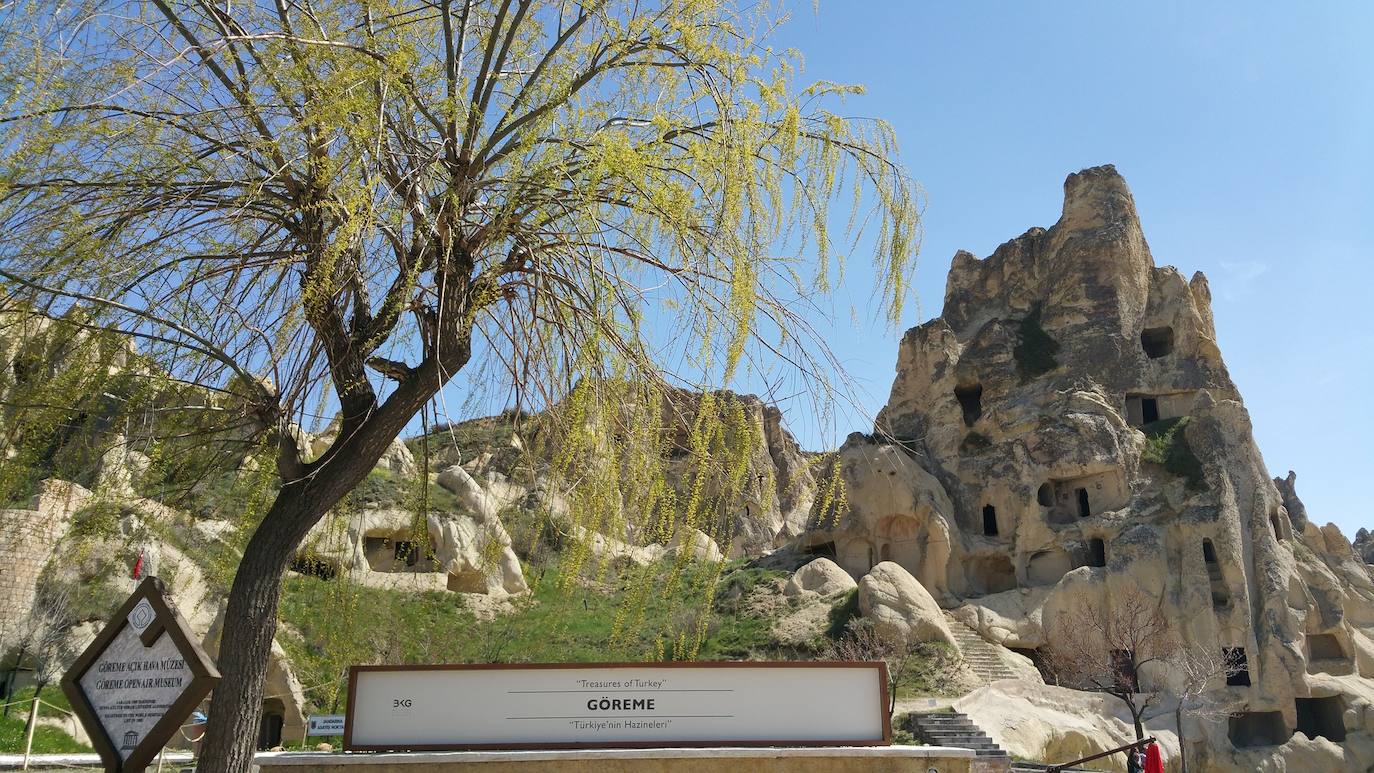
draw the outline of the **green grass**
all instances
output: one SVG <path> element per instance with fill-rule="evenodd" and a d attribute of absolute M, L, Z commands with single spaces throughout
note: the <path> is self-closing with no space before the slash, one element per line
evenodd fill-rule
<path fill-rule="evenodd" d="M 698 630 L 704 597 L 700 590 L 710 577 L 710 567 L 689 563 L 675 582 L 669 565 L 652 568 L 648 580 L 632 569 L 612 583 L 574 582 L 571 588 L 560 587 L 560 573 L 554 565 L 532 580 L 533 592 L 514 612 L 489 621 L 478 620 L 461 595 L 443 592 L 409 593 L 361 587 L 340 580 L 327 581 L 311 577 L 290 577 L 285 581 L 280 614 L 300 636 L 289 633 L 280 639 L 305 686 L 326 685 L 307 696 L 319 711 L 341 710 L 346 701 L 334 699 L 347 665 L 371 663 L 562 662 L 634 661 L 669 657 L 674 643 Z M 772 619 L 744 614 L 742 601 L 758 583 L 775 579 L 786 573 L 733 567 L 724 575 L 704 626 L 705 636 L 696 658 L 702 660 L 778 657 L 781 651 L 771 635 Z M 612 634 L 636 587 L 645 601 L 642 619 L 621 625 L 628 633 L 612 643 Z"/>
<path fill-rule="evenodd" d="M 17 691 L 11 701 L 19 701 L 18 705 L 11 706 L 9 716 L 0 715 L 0 753 L 11 754 L 22 754 L 24 750 L 25 735 L 24 731 L 33 692 L 32 687 Z M 32 750 L 34 754 L 92 752 L 91 748 L 80 743 L 63 731 L 55 727 L 40 725 L 35 729 Z M 56 687 L 50 687 L 41 692 L 41 699 L 47 703 L 69 710 L 69 705 L 65 696 Z M 40 709 L 40 716 L 57 716 L 57 711 L 43 705 Z"/>
<path fill-rule="evenodd" d="M 1142 461 L 1161 465 L 1170 473 L 1186 479 L 1189 488 L 1199 490 L 1205 487 L 1204 472 L 1200 461 L 1188 444 L 1185 430 L 1190 421 L 1190 416 L 1152 422 L 1143 428 L 1147 437 L 1146 446 L 1142 455 Z"/>
<path fill-rule="evenodd" d="M 1017 342 L 1013 350 L 1014 357 L 1022 383 L 1055 369 L 1059 365 L 1056 356 L 1061 347 L 1040 325 L 1041 308 L 1037 303 L 1017 325 Z"/>

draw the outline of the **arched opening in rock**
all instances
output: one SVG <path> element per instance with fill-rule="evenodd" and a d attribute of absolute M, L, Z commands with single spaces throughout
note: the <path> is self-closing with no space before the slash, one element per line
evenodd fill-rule
<path fill-rule="evenodd" d="M 1175 339 L 1173 327 L 1168 326 L 1149 328 L 1143 330 L 1141 336 L 1141 344 L 1146 356 L 1152 359 L 1166 356 L 1173 352 Z"/>
<path fill-rule="evenodd" d="M 1307 634 L 1306 639 L 1309 660 L 1344 660 L 1348 657 L 1338 638 L 1331 634 Z"/>
<path fill-rule="evenodd" d="M 1245 649 L 1241 647 L 1224 647 L 1222 650 L 1224 662 L 1228 665 L 1225 678 L 1227 686 L 1250 686 L 1251 682 L 1248 669 L 1248 661 Z"/>
<path fill-rule="evenodd" d="M 1209 581 L 1210 590 L 1214 607 L 1227 607 L 1230 602 L 1229 591 L 1226 586 L 1212 541 L 1205 537 L 1202 542 L 1202 550 Z"/>
<path fill-rule="evenodd" d="M 1343 719 L 1345 708 L 1343 699 L 1339 696 L 1296 698 L 1297 731 L 1302 732 L 1310 738 L 1323 737 L 1335 743 L 1342 743 L 1345 739 L 1346 731 Z"/>
<path fill-rule="evenodd" d="M 977 556 L 969 563 L 969 579 L 972 590 L 979 595 L 995 594 L 1015 589 L 1017 585 L 1014 567 L 1010 558 L 1004 555 Z"/>
<path fill-rule="evenodd" d="M 1100 538 L 1093 538 L 1089 540 L 1089 567 L 1101 568 L 1106 566 L 1106 548 L 1105 541 Z"/>
<path fill-rule="evenodd" d="M 923 553 L 920 541 L 920 522 L 912 517 L 904 515 L 893 515 L 882 519 L 877 523 L 875 536 L 879 546 L 880 561 L 895 561 L 914 576 L 918 576 Z"/>
<path fill-rule="evenodd" d="M 1086 518 L 1092 515 L 1088 490 L 1083 487 L 1075 489 L 1078 515 L 1081 518 Z"/>
<path fill-rule="evenodd" d="M 834 560 L 837 556 L 836 546 L 834 541 L 829 541 L 808 545 L 803 548 L 803 552 L 808 555 L 828 558 Z"/>
<path fill-rule="evenodd" d="M 983 387 L 979 384 L 974 384 L 957 386 L 954 391 L 955 396 L 961 408 L 964 422 L 966 426 L 973 427 L 982 414 L 981 401 Z"/>
<path fill-rule="evenodd" d="M 1032 555 L 1027 565 L 1027 578 L 1030 584 L 1037 586 L 1048 586 L 1056 584 L 1066 574 L 1073 569 L 1072 559 L 1068 553 L 1061 549 L 1052 549 L 1037 552 Z"/>
<path fill-rule="evenodd" d="M 438 571 L 438 567 L 433 557 L 435 553 L 434 546 L 427 534 L 419 535 L 407 531 L 400 533 L 375 533 L 365 535 L 363 541 L 364 555 L 370 569 L 375 572 L 398 573 L 421 573 Z"/>
<path fill-rule="evenodd" d="M 1232 745 L 1238 748 L 1247 748 L 1282 745 L 1290 739 L 1292 734 L 1283 719 L 1282 711 L 1266 711 L 1262 712 L 1241 712 L 1229 717 L 1228 735 Z"/>
<path fill-rule="evenodd" d="M 986 536 L 997 536 L 999 532 L 995 506 L 989 504 L 982 507 L 983 527 L 983 531 Z"/>
<path fill-rule="evenodd" d="M 285 705 L 280 699 L 274 698 L 264 699 L 257 743 L 258 750 L 268 750 L 282 745 L 282 730 L 285 718 Z"/>
<path fill-rule="evenodd" d="M 1282 528 L 1277 512 L 1274 512 L 1269 515 L 1271 528 L 1273 532 L 1275 539 L 1281 541 L 1285 540 L 1285 534 Z"/>
<path fill-rule="evenodd" d="M 1054 498 L 1053 487 L 1050 482 L 1046 482 L 1038 488 L 1036 497 L 1039 505 L 1046 507 L 1053 507 L 1054 503 Z"/>

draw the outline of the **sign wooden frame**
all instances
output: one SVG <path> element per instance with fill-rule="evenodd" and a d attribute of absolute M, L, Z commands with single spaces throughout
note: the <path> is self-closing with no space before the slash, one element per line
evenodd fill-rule
<path fill-rule="evenodd" d="M 89 736 L 109 773 L 135 773 L 147 767 L 161 750 L 175 735 L 183 722 L 221 679 L 217 667 L 196 639 L 185 620 L 167 598 L 165 585 L 158 577 L 148 576 L 136 589 L 61 679 L 62 689 Z M 174 703 L 133 750 L 127 760 L 123 759 L 80 684 L 81 679 L 126 625 L 131 611 L 146 598 L 154 612 L 154 619 L 139 636 L 144 647 L 150 646 L 164 633 L 170 636 L 194 677 Z"/>
<path fill-rule="evenodd" d="M 892 741 L 891 717 L 888 712 L 889 700 L 887 664 L 881 661 L 713 661 L 689 662 L 660 662 L 492 664 L 350 665 L 348 678 L 349 704 L 346 714 L 343 749 L 350 752 L 527 750 L 685 748 L 720 747 L 786 747 L 889 746 Z M 759 668 L 873 668 L 879 681 L 880 716 L 882 723 L 882 739 L 766 740 L 629 741 L 531 742 L 456 744 L 353 744 L 354 710 L 358 673 L 376 671 L 518 670 L 585 669 Z"/>

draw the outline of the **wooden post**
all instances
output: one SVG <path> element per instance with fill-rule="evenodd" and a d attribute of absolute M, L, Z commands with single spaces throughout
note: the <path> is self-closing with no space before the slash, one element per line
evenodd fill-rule
<path fill-rule="evenodd" d="M 24 757 L 23 760 L 23 770 L 28 770 L 29 766 L 32 743 L 35 730 L 38 718 L 39 704 L 38 690 L 35 690 L 35 694 L 31 706 L 28 723 L 26 731 Z"/>

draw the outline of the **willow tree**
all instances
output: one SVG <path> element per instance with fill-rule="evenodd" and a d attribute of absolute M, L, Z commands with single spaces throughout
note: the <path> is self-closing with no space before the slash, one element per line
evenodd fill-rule
<path fill-rule="evenodd" d="M 17 4 L 0 7 L 0 264 L 5 306 L 130 335 L 161 378 L 215 395 L 199 407 L 223 437 L 272 450 L 279 486 L 248 541 L 229 596 L 209 729 L 199 766 L 207 772 L 248 769 L 283 575 L 301 538 L 362 479 L 403 428 L 465 367 L 483 368 L 534 406 L 573 403 L 584 415 L 598 415 L 627 392 L 595 384 L 650 384 L 645 406 L 669 384 L 729 383 L 758 362 L 771 361 L 823 380 L 828 362 L 807 318 L 845 253 L 859 242 L 872 249 L 882 305 L 895 320 L 916 246 L 917 204 L 886 124 L 832 113 L 852 87 L 797 84 L 797 58 L 765 47 L 778 15 L 756 3 L 722 0 L 158 0 Z M 315 459 L 302 453 L 294 427 L 310 423 L 323 406 L 336 407 L 342 419 L 333 444 Z"/>

